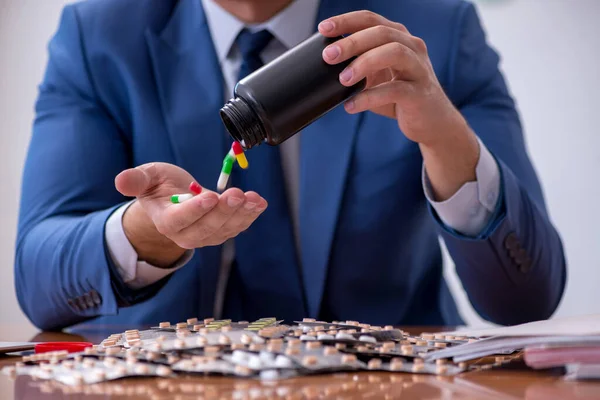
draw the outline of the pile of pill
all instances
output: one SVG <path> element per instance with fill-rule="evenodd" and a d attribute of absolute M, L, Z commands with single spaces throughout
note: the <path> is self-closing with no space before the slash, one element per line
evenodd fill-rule
<path fill-rule="evenodd" d="M 233 142 L 229 151 L 226 155 L 223 161 L 223 165 L 221 171 L 217 184 L 217 189 L 219 192 L 223 192 L 227 185 L 234 163 L 237 162 L 242 169 L 248 169 L 248 161 L 244 153 L 243 145 L 238 142 Z M 202 192 L 202 187 L 196 182 L 192 182 L 188 188 L 191 193 L 177 194 L 172 195 L 170 199 L 173 204 L 179 204 L 191 199 Z"/>
<path fill-rule="evenodd" d="M 352 321 L 319 321 L 309 318 L 287 324 L 275 317 L 263 318 L 250 322 L 208 318 L 202 319 L 194 317 L 178 323 L 162 322 L 146 330 L 129 330 L 111 335 L 96 346 L 90 347 L 79 353 L 47 353 L 44 358 L 25 356 L 19 364 L 3 369 L 9 376 L 28 375 L 44 380 L 54 380 L 70 386 L 79 386 L 128 377 L 143 376 L 168 378 L 190 374 L 211 374 L 272 381 L 316 374 L 329 374 L 345 371 L 381 371 L 385 372 L 450 376 L 472 370 L 491 368 L 510 362 L 510 358 L 477 359 L 459 362 L 447 357 L 434 357 L 438 352 L 470 343 L 474 338 L 425 333 L 416 336 L 391 326 L 378 326 Z"/>

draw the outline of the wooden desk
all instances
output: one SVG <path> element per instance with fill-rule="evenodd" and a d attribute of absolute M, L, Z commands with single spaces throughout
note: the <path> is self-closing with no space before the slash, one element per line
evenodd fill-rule
<path fill-rule="evenodd" d="M 158 399 L 218 399 L 239 398 L 258 399 L 279 398 L 300 399 L 306 398 L 373 399 L 395 398 L 418 399 L 549 399 L 600 399 L 600 382 L 567 382 L 561 379 L 561 371 L 533 371 L 514 366 L 501 369 L 466 373 L 455 377 L 440 377 L 419 375 L 363 372 L 357 373 L 343 373 L 291 379 L 271 384 L 257 381 L 218 377 L 187 377 L 175 379 L 128 379 L 85 387 L 78 390 L 47 381 L 35 381 L 28 377 L 19 377 L 14 381 L 0 374 L 0 393 L 2 399 L 46 399 L 77 398 L 104 399 L 108 398 L 153 400 Z M 31 328 L 0 325 L 0 341 L 88 341 L 96 343 L 112 333 L 120 332 L 133 327 L 107 327 L 85 326 L 71 333 L 32 333 Z M 18 357 L 0 357 L 0 367 L 18 361 Z M 435 330 L 413 328 L 407 330 L 416 333 Z"/>

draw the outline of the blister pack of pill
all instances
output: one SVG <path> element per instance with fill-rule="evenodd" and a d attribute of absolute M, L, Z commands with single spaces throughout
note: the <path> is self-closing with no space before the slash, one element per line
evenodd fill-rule
<path fill-rule="evenodd" d="M 315 327 L 320 326 L 327 327 L 327 329 L 356 329 L 359 331 L 363 329 L 370 329 L 375 331 L 386 330 L 392 330 L 396 329 L 393 326 L 389 325 L 383 327 L 357 322 L 359 321 L 331 321 L 333 322 L 320 321 L 310 318 L 305 318 L 301 321 L 294 321 L 297 325 L 304 327 Z"/>
<path fill-rule="evenodd" d="M 153 327 L 151 329 L 166 332 L 174 332 L 185 329 L 192 331 L 199 331 L 206 328 L 209 331 L 220 330 L 226 327 L 226 330 L 244 330 L 257 331 L 264 328 L 279 325 L 282 321 L 272 317 L 269 318 L 262 318 L 252 322 L 244 321 L 234 322 L 230 319 L 216 320 L 213 318 L 207 318 L 201 321 L 196 318 L 191 318 L 184 322 L 180 322 L 174 325 L 169 322 L 160 322 L 158 326 Z"/>
<path fill-rule="evenodd" d="M 431 348 L 424 346 L 420 346 L 408 344 L 400 344 L 392 342 L 382 342 L 384 343 L 371 344 L 371 343 L 348 347 L 346 352 L 364 356 L 381 357 L 387 358 L 398 357 L 403 357 L 409 359 L 421 357 L 429 351 L 432 351 Z"/>
<path fill-rule="evenodd" d="M 143 344 L 142 348 L 152 351 L 160 351 L 164 352 L 175 351 L 181 351 L 201 348 L 205 349 L 213 347 L 215 351 L 219 351 L 220 348 L 230 346 L 236 344 L 244 345 L 257 344 L 263 344 L 266 340 L 255 332 L 249 331 L 223 331 L 217 332 L 199 333 L 185 337 L 171 340 L 158 340 L 151 343 Z"/>
<path fill-rule="evenodd" d="M 5 371 L 12 375 L 31 375 L 37 378 L 58 381 L 66 385 L 80 385 L 134 376 L 216 375 L 254 379 L 275 380 L 310 374 L 368 370 L 422 374 L 454 375 L 470 369 L 466 363 L 456 364 L 443 359 L 435 361 L 429 355 L 448 347 L 460 346 L 475 339 L 471 338 L 426 333 L 416 336 L 390 326 L 377 326 L 351 321 L 337 321 L 329 322 L 306 319 L 287 325 L 271 316 L 251 322 L 192 318 L 176 324 L 162 322 L 155 327 L 145 330 L 129 330 L 111 335 L 98 345 L 87 348 L 81 353 L 56 352 L 23 357 L 22 363 Z"/>
<path fill-rule="evenodd" d="M 98 359 L 91 357 L 83 357 L 85 358 L 68 359 L 58 363 L 43 363 L 36 365 L 30 365 L 18 364 L 12 368 L 17 375 L 29 375 L 41 379 L 51 379 L 67 385 L 79 385 L 96 383 L 129 377 L 140 376 L 175 377 L 175 375 L 170 367 L 163 365 L 149 363 L 133 362 L 133 363 L 113 357 L 106 357 L 102 359 Z M 12 373 L 11 369 L 7 373 Z"/>
<path fill-rule="evenodd" d="M 249 377 L 255 373 L 247 368 L 240 368 L 226 361 L 216 358 L 218 357 L 202 356 L 196 356 L 189 359 L 182 359 L 171 366 L 174 371 L 181 372 L 208 375 L 218 374 L 219 375 L 235 375 L 243 377 Z"/>
<path fill-rule="evenodd" d="M 168 339 L 176 339 L 179 335 L 173 331 L 162 332 L 158 330 L 151 329 L 149 330 L 131 330 L 121 333 L 112 334 L 112 335 L 102 341 L 99 346 L 101 348 L 108 348 L 118 346 L 128 348 L 140 346 L 153 342 L 160 338 L 163 340 Z"/>
<path fill-rule="evenodd" d="M 304 346 L 300 346 L 292 350 L 286 349 L 286 356 L 299 365 L 301 365 L 303 370 L 312 372 L 310 373 L 332 371 L 344 371 L 365 369 L 366 365 L 356 357 L 356 355 L 344 353 L 334 347 L 322 345 L 320 342 L 307 342 Z"/>
<path fill-rule="evenodd" d="M 230 356 L 223 356 L 228 360 L 239 365 L 244 365 L 253 370 L 272 369 L 288 369 L 295 368 L 299 369 L 304 373 L 311 373 L 329 371 L 340 371 L 364 369 L 366 365 L 358 360 L 356 356 L 343 353 L 334 347 L 325 345 L 315 341 L 303 342 L 297 339 L 285 341 L 281 339 L 271 339 L 264 348 L 256 354 L 252 352 L 235 352 Z"/>
<path fill-rule="evenodd" d="M 266 350 L 262 350 L 258 353 L 249 351 L 239 350 L 235 350 L 230 354 L 221 356 L 223 359 L 234 365 L 242 366 L 254 371 L 289 369 L 293 369 L 298 366 L 288 357 L 284 355 L 271 352 Z"/>
<path fill-rule="evenodd" d="M 400 372 L 420 374 L 432 374 L 446 376 L 455 375 L 465 371 L 466 367 L 446 363 L 445 360 L 438 360 L 441 362 L 433 363 L 427 363 L 421 358 L 415 358 L 408 362 L 402 358 L 393 358 L 389 361 L 385 361 L 379 358 L 372 358 L 367 364 L 367 369 L 371 371 L 379 371 Z"/>

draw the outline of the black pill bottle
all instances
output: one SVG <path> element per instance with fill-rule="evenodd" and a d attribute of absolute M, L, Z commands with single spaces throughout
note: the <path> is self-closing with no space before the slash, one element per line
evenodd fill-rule
<path fill-rule="evenodd" d="M 343 37 L 328 38 L 316 33 L 308 39 L 243 79 L 236 85 L 233 98 L 227 102 L 220 111 L 221 118 L 228 132 L 235 140 L 241 142 L 247 150 L 260 144 L 278 145 L 365 88 L 365 79 L 348 88 L 339 82 L 339 75 L 354 59 L 335 65 L 328 65 L 322 58 L 322 51 L 329 45 Z"/>

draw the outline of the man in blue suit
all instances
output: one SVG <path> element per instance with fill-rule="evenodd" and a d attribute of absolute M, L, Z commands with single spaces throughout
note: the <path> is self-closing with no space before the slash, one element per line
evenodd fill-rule
<path fill-rule="evenodd" d="M 359 320 L 373 324 L 459 324 L 461 319 L 443 277 L 438 235 L 444 238 L 470 302 L 484 318 L 504 325 L 549 317 L 558 306 L 567 276 L 561 241 L 548 216 L 540 186 L 526 151 L 518 115 L 498 67 L 499 58 L 487 43 L 474 7 L 464 0 L 272 0 L 91 0 L 65 7 L 59 29 L 49 45 L 49 60 L 36 105 L 36 118 L 24 173 L 15 269 L 17 294 L 21 307 L 36 326 L 55 330 L 91 319 L 99 323 L 154 324 L 159 321 L 211 316 L 250 320 L 269 315 L 291 320 L 307 316 L 330 320 Z M 278 147 L 262 145 L 249 151 L 250 169 L 233 171 L 231 188 L 220 195 L 214 192 L 222 158 L 231 142 L 217 113 L 232 92 L 235 82 L 309 37 L 316 30 L 329 37 L 346 36 L 324 50 L 323 61 L 332 64 L 357 57 L 338 79 L 347 86 L 367 77 L 367 89 Z M 203 193 L 180 205 L 170 204 L 169 195 L 185 192 L 193 180 L 206 187 Z"/>

